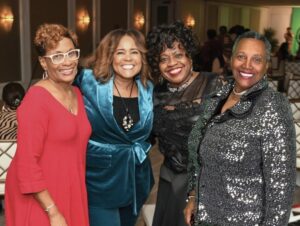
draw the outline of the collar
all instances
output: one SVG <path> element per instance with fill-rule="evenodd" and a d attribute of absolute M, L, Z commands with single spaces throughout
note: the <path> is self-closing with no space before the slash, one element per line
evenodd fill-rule
<path fill-rule="evenodd" d="M 268 82 L 266 78 L 267 77 L 264 77 L 249 89 L 248 89 L 246 93 L 242 95 L 239 102 L 228 111 L 231 115 L 232 114 L 234 117 L 239 118 L 243 117 L 249 113 L 253 107 L 255 99 L 266 89 L 268 88 Z M 234 84 L 234 82 L 225 85 L 220 91 L 215 93 L 216 94 L 212 94 L 212 98 L 217 100 L 216 101 L 219 103 L 227 98 L 231 92 L 233 88 Z"/>

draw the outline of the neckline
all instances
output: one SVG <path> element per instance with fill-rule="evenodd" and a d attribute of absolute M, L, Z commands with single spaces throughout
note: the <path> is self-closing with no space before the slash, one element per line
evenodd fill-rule
<path fill-rule="evenodd" d="M 115 95 L 113 95 L 114 98 L 128 100 L 134 100 L 139 98 L 137 97 L 122 97 Z"/>
<path fill-rule="evenodd" d="M 191 76 L 185 83 L 178 87 L 172 87 L 171 88 L 170 83 L 167 82 L 167 90 L 171 93 L 180 93 L 186 90 L 190 86 L 192 85 L 197 78 L 198 77 L 200 76 L 200 72 L 195 72 L 195 73 L 193 76 L 194 71 L 192 71 L 191 74 Z"/>
<path fill-rule="evenodd" d="M 45 91 L 45 93 L 47 93 L 51 98 L 52 100 L 53 98 L 54 102 L 56 102 L 59 107 L 60 105 L 62 109 L 63 108 L 66 112 L 74 117 L 77 117 L 78 116 L 80 112 L 79 103 L 78 95 L 76 90 L 74 86 L 72 86 L 72 88 L 76 96 L 77 108 L 77 114 L 75 114 L 69 111 L 69 109 L 67 108 L 57 99 L 55 97 L 49 90 L 42 86 L 38 85 L 34 85 L 30 88 L 38 87 L 36 88 L 40 88 L 40 89 Z"/>

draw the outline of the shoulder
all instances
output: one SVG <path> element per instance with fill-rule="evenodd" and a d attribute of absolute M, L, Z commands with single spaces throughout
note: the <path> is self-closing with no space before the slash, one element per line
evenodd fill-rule
<path fill-rule="evenodd" d="M 22 103 L 32 100 L 39 102 L 40 102 L 44 101 L 41 99 L 46 98 L 50 97 L 49 96 L 49 93 L 44 87 L 37 85 L 33 85 L 35 86 L 31 86 L 26 93 L 26 94 L 23 100 L 22 99 Z"/>
<path fill-rule="evenodd" d="M 268 107 L 276 109 L 277 108 L 289 108 L 290 104 L 288 98 L 286 97 L 281 93 L 276 91 L 269 87 L 262 92 L 258 101 L 259 104 L 264 105 Z"/>
<path fill-rule="evenodd" d="M 152 81 L 148 80 L 147 79 L 146 86 L 143 85 L 142 82 L 139 77 L 137 79 L 136 77 L 136 82 L 140 84 L 139 85 L 140 89 L 141 89 L 145 92 L 153 94 L 151 93 L 153 93 L 154 85 Z"/>
<path fill-rule="evenodd" d="M 86 83 L 97 82 L 95 78 L 92 70 L 90 69 L 81 69 L 78 73 L 75 79 L 73 84 L 76 86 L 80 87 L 80 88 L 86 84 Z"/>
<path fill-rule="evenodd" d="M 264 90 L 256 102 L 254 108 L 256 112 L 262 116 L 260 120 L 267 121 L 271 121 L 271 123 L 279 123 L 279 122 L 287 124 L 288 126 L 292 124 L 293 124 L 293 116 L 290 103 L 288 99 L 282 94 L 270 88 L 266 88 L 268 89 Z"/>
<path fill-rule="evenodd" d="M 47 107 L 45 103 L 49 103 L 50 98 L 51 99 L 50 95 L 51 95 L 46 89 L 40 86 L 35 85 L 31 87 L 30 87 L 23 99 L 21 105 L 18 107 L 17 112 L 28 111 L 33 111 L 38 109 L 42 110 L 46 110 Z"/>
<path fill-rule="evenodd" d="M 148 80 L 146 84 L 147 84 L 147 90 L 152 93 L 154 88 L 154 85 L 152 81 Z"/>

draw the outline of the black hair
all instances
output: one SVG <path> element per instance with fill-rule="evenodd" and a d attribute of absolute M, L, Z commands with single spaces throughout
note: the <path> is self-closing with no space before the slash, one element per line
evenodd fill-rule
<path fill-rule="evenodd" d="M 6 106 L 12 109 L 15 109 L 20 105 L 23 98 L 25 94 L 25 91 L 22 85 L 16 82 L 10 82 L 3 87 L 2 98 Z"/>
<path fill-rule="evenodd" d="M 187 27 L 180 21 L 177 21 L 169 25 L 161 25 L 152 29 L 148 34 L 146 38 L 146 43 L 148 51 L 147 56 L 148 64 L 150 65 L 153 78 L 156 82 L 161 74 L 159 68 L 159 62 L 160 54 L 167 48 L 173 48 L 174 42 L 178 42 L 184 49 L 188 57 L 192 59 L 197 53 L 198 49 L 197 41 L 191 29 Z"/>

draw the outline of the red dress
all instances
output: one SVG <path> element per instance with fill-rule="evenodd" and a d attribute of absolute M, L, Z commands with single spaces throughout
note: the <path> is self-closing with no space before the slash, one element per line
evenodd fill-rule
<path fill-rule="evenodd" d="M 17 111 L 18 127 L 18 132 L 17 151 L 8 171 L 6 182 L 5 204 L 6 226 L 50 226 L 49 218 L 46 213 L 37 201 L 33 198 L 32 194 L 47 189 L 54 200 L 56 205 L 67 221 L 68 226 L 89 226 L 88 217 L 87 198 L 85 182 L 86 149 L 91 130 L 85 111 L 82 97 L 78 88 L 74 88 L 77 96 L 78 107 L 78 111 L 77 115 L 73 115 L 44 88 L 37 86 L 33 86 L 29 90 Z"/>

